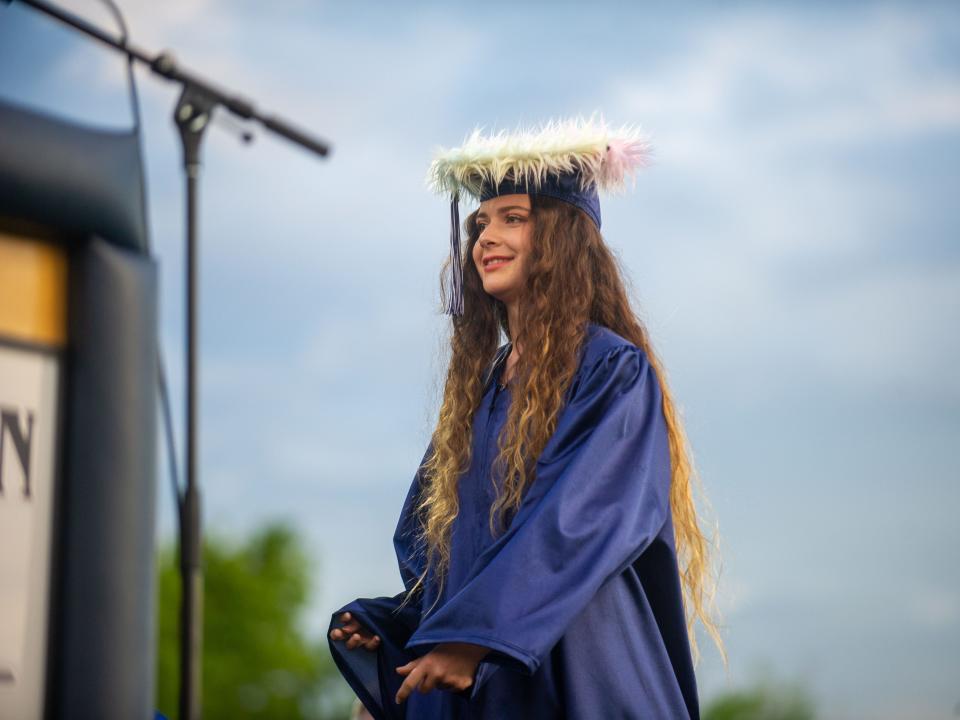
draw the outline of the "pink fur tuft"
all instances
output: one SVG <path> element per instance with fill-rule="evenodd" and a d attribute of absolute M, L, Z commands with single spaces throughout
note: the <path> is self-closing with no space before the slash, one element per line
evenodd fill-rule
<path fill-rule="evenodd" d="M 633 138 L 626 139 L 610 138 L 602 162 L 599 175 L 601 185 L 608 187 L 622 187 L 628 176 L 632 176 L 638 169 L 648 165 L 652 150 L 651 145 L 645 140 Z"/>

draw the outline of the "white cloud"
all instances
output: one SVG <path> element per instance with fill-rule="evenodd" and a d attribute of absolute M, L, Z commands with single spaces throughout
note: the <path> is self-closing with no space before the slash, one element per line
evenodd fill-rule
<path fill-rule="evenodd" d="M 887 144 L 923 139 L 933 133 L 960 130 L 960 86 L 955 75 L 929 58 L 942 33 L 938 13 L 905 6 L 870 6 L 845 19 L 840 9 L 825 13 L 753 7 L 718 15 L 687 37 L 687 52 L 674 54 L 672 62 L 624 72 L 609 82 L 617 116 L 641 119 L 654 136 L 658 162 L 640 183 L 649 206 L 632 225 L 645 228 L 642 248 L 624 252 L 630 267 L 647 268 L 642 284 L 655 330 L 680 343 L 679 356 L 710 358 L 701 369 L 714 377 L 732 372 L 755 373 L 759 364 L 774 367 L 808 357 L 808 370 L 825 380 L 867 393 L 894 386 L 929 397 L 960 398 L 960 385 L 951 369 L 960 356 L 960 347 L 948 328 L 960 322 L 960 274 L 950 262 L 935 269 L 923 262 L 893 262 L 888 256 L 922 257 L 924 242 L 945 241 L 907 235 L 917 221 L 938 209 L 909 178 L 871 172 L 838 158 L 870 147 L 883 154 Z"/>
<path fill-rule="evenodd" d="M 839 22 L 842 18 L 797 12 L 780 7 L 727 14 L 702 25 L 688 42 L 688 52 L 668 66 L 655 66 L 640 76 L 632 73 L 611 79 L 611 90 L 619 99 L 624 116 L 642 118 L 671 149 L 671 159 L 699 166 L 712 161 L 722 167 L 735 168 L 743 158 L 759 159 L 758 152 L 792 151 L 801 156 L 814 144 L 824 153 L 833 143 L 877 142 L 902 134 L 954 129 L 960 124 L 960 91 L 954 74 L 929 61 L 930 48 L 940 32 L 939 17 L 915 7 L 877 5 L 856 16 L 856 22 Z"/>

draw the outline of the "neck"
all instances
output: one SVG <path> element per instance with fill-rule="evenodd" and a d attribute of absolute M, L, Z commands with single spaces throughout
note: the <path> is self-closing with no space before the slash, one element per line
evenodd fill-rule
<path fill-rule="evenodd" d="M 519 305 L 517 301 L 511 301 L 506 304 L 508 324 L 510 337 L 512 342 L 516 338 L 519 331 Z M 513 346 L 513 351 L 519 353 L 517 344 L 514 341 Z"/>
<path fill-rule="evenodd" d="M 514 301 L 506 304 L 509 331 L 511 342 L 511 350 L 505 361 L 500 381 L 502 388 L 513 378 L 513 369 L 518 361 L 520 354 L 520 346 L 515 340 L 517 334 L 519 330 L 518 309 L 518 303 Z"/>

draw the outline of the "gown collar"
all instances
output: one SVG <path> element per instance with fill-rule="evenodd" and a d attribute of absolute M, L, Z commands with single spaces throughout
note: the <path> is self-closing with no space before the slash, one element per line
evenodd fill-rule
<path fill-rule="evenodd" d="M 491 382 L 497 374 L 499 368 L 504 361 L 509 355 L 512 346 L 512 342 L 508 342 L 498 350 L 496 356 L 488 371 L 484 382 L 483 389 L 484 395 L 488 390 Z"/>
<path fill-rule="evenodd" d="M 483 385 L 483 394 L 485 395 L 489 388 L 491 382 L 497 375 L 500 366 L 509 355 L 512 348 L 512 342 L 508 341 L 505 345 L 501 346 L 498 350 L 494 360 L 488 370 Z M 588 342 L 599 329 L 599 327 L 595 322 L 589 322 L 587 327 L 586 340 Z"/>

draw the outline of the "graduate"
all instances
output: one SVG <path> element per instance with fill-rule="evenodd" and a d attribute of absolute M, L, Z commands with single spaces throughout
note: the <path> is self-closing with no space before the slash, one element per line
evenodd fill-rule
<path fill-rule="evenodd" d="M 651 144 L 635 127 L 611 129 L 600 119 L 574 119 L 508 134 L 474 131 L 460 148 L 441 152 L 430 166 L 429 183 L 451 201 L 450 280 L 442 292 L 452 324 L 450 362 L 437 424 L 400 512 L 393 541 L 404 589 L 394 596 L 357 599 L 334 612 L 328 633 L 331 653 L 342 674 L 373 718 L 519 720 L 633 718 L 676 720 L 700 717 L 693 656 L 698 655 L 693 623 L 699 618 L 727 660 L 709 606 L 714 596 L 709 545 L 699 526 L 692 495 L 695 473 L 680 419 L 646 329 L 632 309 L 618 263 L 602 237 L 599 192 L 616 191 L 651 158 Z M 480 202 L 465 222 L 462 242 L 458 203 L 463 196 Z"/>

